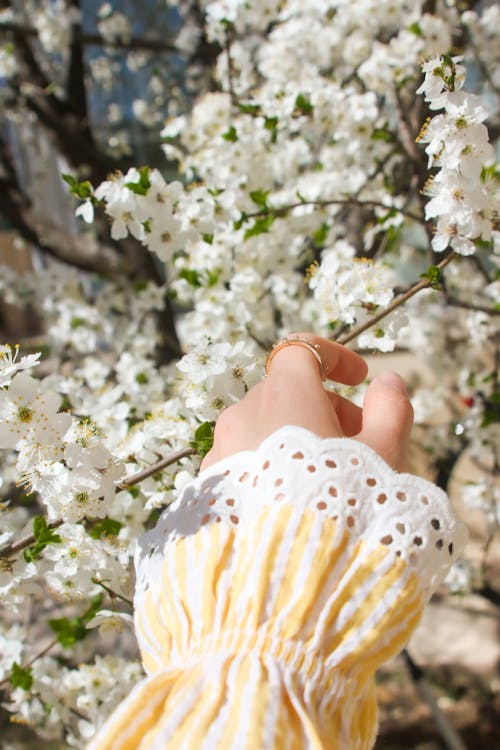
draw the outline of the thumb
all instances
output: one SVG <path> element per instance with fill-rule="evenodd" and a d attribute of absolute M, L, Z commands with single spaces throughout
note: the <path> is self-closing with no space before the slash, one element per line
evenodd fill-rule
<path fill-rule="evenodd" d="M 407 467 L 410 436 L 413 423 L 413 409 L 408 398 L 405 382 L 400 376 L 392 372 L 384 372 L 377 376 L 371 383 L 366 391 L 362 414 L 362 431 L 357 435 L 357 439 L 366 444 L 374 450 L 396 471 L 405 471 Z"/>

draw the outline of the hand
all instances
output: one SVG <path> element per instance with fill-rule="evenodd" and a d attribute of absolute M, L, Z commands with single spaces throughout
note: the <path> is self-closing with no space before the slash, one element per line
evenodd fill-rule
<path fill-rule="evenodd" d="M 362 409 L 339 395 L 324 389 L 318 361 L 308 349 L 295 345 L 282 348 L 274 355 L 268 376 L 260 383 L 252 388 L 239 403 L 231 406 L 222 413 L 216 423 L 213 446 L 202 462 L 202 469 L 236 452 L 255 449 L 265 438 L 282 426 L 293 425 L 304 427 L 322 437 L 353 437 L 371 447 L 395 470 L 404 471 L 407 465 L 410 434 L 413 422 L 413 412 L 403 379 L 395 373 L 387 372 L 376 377 L 367 388 Z M 350 385 L 358 385 L 366 376 L 368 368 L 365 361 L 354 352 L 338 344 L 310 333 L 293 334 L 319 346 L 328 379 Z"/>

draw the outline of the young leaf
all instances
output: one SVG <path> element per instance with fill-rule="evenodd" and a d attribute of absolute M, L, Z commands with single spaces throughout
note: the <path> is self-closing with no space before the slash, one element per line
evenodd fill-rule
<path fill-rule="evenodd" d="M 265 117 L 265 121 L 264 125 L 265 129 L 271 133 L 271 142 L 274 143 L 276 142 L 278 133 L 278 126 L 279 118 L 276 116 L 272 117 Z"/>
<path fill-rule="evenodd" d="M 149 177 L 150 173 L 150 169 L 148 166 L 146 166 L 139 168 L 139 182 L 129 182 L 125 183 L 125 187 L 129 189 L 134 193 L 140 195 L 146 195 L 148 191 L 151 186 L 150 178 Z"/>
<path fill-rule="evenodd" d="M 91 183 L 87 180 L 80 182 L 71 174 L 62 174 L 62 179 L 69 185 L 70 189 L 70 193 L 83 200 L 90 198 L 93 194 L 93 189 Z"/>
<path fill-rule="evenodd" d="M 17 688 L 18 687 L 26 691 L 29 691 L 33 684 L 32 669 L 29 667 L 24 669 L 15 662 L 14 662 L 12 666 L 11 672 L 9 680 L 12 687 Z"/>
<path fill-rule="evenodd" d="M 187 269 L 183 268 L 179 273 L 179 277 L 187 281 L 192 287 L 197 288 L 201 287 L 202 285 L 198 271 L 194 269 Z"/>
<path fill-rule="evenodd" d="M 431 265 L 424 273 L 420 274 L 420 278 L 426 279 L 430 282 L 430 286 L 434 289 L 440 289 L 441 271 L 436 265 Z"/>
<path fill-rule="evenodd" d="M 305 115 L 309 115 L 313 113 L 314 107 L 307 96 L 303 94 L 299 94 L 296 98 L 295 103 L 295 111 L 301 114 Z"/>
<path fill-rule="evenodd" d="M 244 236 L 244 241 L 254 236 L 259 235 L 263 233 L 267 233 L 274 222 L 275 218 L 274 214 L 270 213 L 263 217 L 257 218 L 254 223 L 250 228 L 246 230 Z"/>
<path fill-rule="evenodd" d="M 59 643 L 65 648 L 69 648 L 79 641 L 83 640 L 88 634 L 83 621 L 82 617 L 63 617 L 65 618 L 50 619 L 48 624 L 55 634 Z"/>
<path fill-rule="evenodd" d="M 49 528 L 45 519 L 43 516 L 35 516 L 33 523 L 33 535 L 35 539 L 35 543 L 23 551 L 23 556 L 26 562 L 32 562 L 37 559 L 45 547 L 50 544 L 57 544 L 62 542 L 62 538 L 56 532 Z"/>
<path fill-rule="evenodd" d="M 214 422 L 204 422 L 199 426 L 195 432 L 194 439 L 191 443 L 191 445 L 197 452 L 202 457 L 206 455 L 213 445 L 214 428 L 215 424 Z"/>
<path fill-rule="evenodd" d="M 230 127 L 226 132 L 222 134 L 222 138 L 227 141 L 232 142 L 236 142 L 238 141 L 238 137 L 237 132 L 234 126 L 230 126 Z"/>
<path fill-rule="evenodd" d="M 67 617 L 52 619 L 47 622 L 56 635 L 58 642 L 65 648 L 70 648 L 78 642 L 86 638 L 90 631 L 86 629 L 86 624 L 92 620 L 100 609 L 104 597 L 100 593 L 92 599 L 89 607 L 82 616 Z"/>
<path fill-rule="evenodd" d="M 96 521 L 88 531 L 89 536 L 94 539 L 101 539 L 105 537 L 110 537 L 117 536 L 123 525 L 122 523 L 111 518 L 106 517 L 97 521 Z"/>
<path fill-rule="evenodd" d="M 259 208 L 264 209 L 268 209 L 267 203 L 267 199 L 269 195 L 270 191 L 267 191 L 260 189 L 259 190 L 251 191 L 249 195 L 251 199 Z"/>
<path fill-rule="evenodd" d="M 236 231 L 240 229 L 244 223 L 248 221 L 248 217 L 246 213 L 245 212 L 241 212 L 240 218 L 233 223 L 233 229 Z"/>
<path fill-rule="evenodd" d="M 252 115 L 256 115 L 260 114 L 261 109 L 260 105 L 256 104 L 246 103 L 238 103 L 237 105 L 239 110 L 243 113 Z"/>

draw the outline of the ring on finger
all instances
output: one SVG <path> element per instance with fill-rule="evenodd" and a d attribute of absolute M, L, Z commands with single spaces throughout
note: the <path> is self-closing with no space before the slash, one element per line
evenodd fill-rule
<path fill-rule="evenodd" d="M 291 346 L 299 346 L 306 349 L 312 353 L 319 365 L 319 370 L 322 381 L 326 381 L 328 369 L 319 344 L 313 344 L 309 339 L 297 337 L 287 338 L 274 345 L 266 360 L 265 369 L 265 375 L 269 374 L 271 364 L 274 357 L 281 349 Z"/>

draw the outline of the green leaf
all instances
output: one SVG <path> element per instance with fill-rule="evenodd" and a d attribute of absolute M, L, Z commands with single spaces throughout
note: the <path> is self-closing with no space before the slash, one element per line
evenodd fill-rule
<path fill-rule="evenodd" d="M 90 631 L 86 629 L 86 624 L 92 620 L 102 606 L 103 597 L 100 593 L 92 599 L 89 607 L 82 616 L 69 617 L 52 619 L 47 622 L 55 634 L 59 643 L 65 648 L 69 648 L 87 637 Z"/>
<path fill-rule="evenodd" d="M 237 105 L 240 111 L 245 114 L 249 114 L 255 116 L 260 114 L 261 108 L 259 104 L 245 103 L 238 103 Z"/>
<path fill-rule="evenodd" d="M 230 127 L 226 132 L 222 134 L 222 138 L 227 141 L 232 142 L 236 142 L 238 141 L 238 137 L 237 132 L 234 126 L 230 126 Z"/>
<path fill-rule="evenodd" d="M 480 178 L 483 183 L 490 181 L 500 182 L 500 172 L 499 165 L 493 163 L 489 165 L 484 165 L 481 170 Z"/>
<path fill-rule="evenodd" d="M 146 195 L 148 191 L 151 186 L 149 175 L 151 170 L 148 166 L 146 166 L 139 168 L 139 182 L 129 182 L 125 183 L 125 187 L 129 189 L 134 193 L 140 195 Z"/>
<path fill-rule="evenodd" d="M 500 423 L 500 391 L 494 391 L 485 401 L 482 421 L 480 426 L 483 428 L 487 427 L 492 424 Z"/>
<path fill-rule="evenodd" d="M 431 265 L 424 273 L 420 274 L 420 278 L 428 280 L 430 282 L 430 286 L 434 289 L 440 289 L 441 274 L 441 270 L 435 265 Z"/>
<path fill-rule="evenodd" d="M 209 270 L 205 273 L 207 273 L 207 281 L 208 287 L 212 287 L 216 285 L 219 279 L 220 274 L 219 271 L 215 270 Z"/>
<path fill-rule="evenodd" d="M 62 179 L 69 185 L 70 189 L 70 193 L 83 200 L 90 198 L 93 194 L 93 189 L 91 183 L 87 180 L 80 182 L 71 174 L 62 174 Z"/>
<path fill-rule="evenodd" d="M 267 199 L 271 191 L 266 191 L 261 189 L 259 190 L 251 191 L 249 195 L 251 199 L 259 208 L 266 209 L 268 208 L 267 203 Z"/>
<path fill-rule="evenodd" d="M 211 245 L 213 244 L 214 235 L 213 234 L 205 233 L 201 235 L 203 236 L 202 237 L 203 241 Z"/>
<path fill-rule="evenodd" d="M 323 247 L 327 237 L 329 230 L 330 226 L 327 222 L 323 222 L 318 230 L 312 234 L 312 239 L 314 243 L 317 247 Z"/>
<path fill-rule="evenodd" d="M 85 325 L 85 319 L 76 316 L 71 318 L 70 322 L 70 326 L 71 330 L 74 330 Z"/>
<path fill-rule="evenodd" d="M 26 691 L 30 690 L 33 684 L 32 669 L 29 667 L 24 669 L 14 661 L 9 680 L 12 687 L 17 688 L 18 687 Z"/>
<path fill-rule="evenodd" d="M 201 457 L 205 456 L 212 447 L 213 441 L 215 422 L 204 422 L 199 426 L 195 432 L 194 439 L 191 443 L 191 445 Z"/>
<path fill-rule="evenodd" d="M 117 536 L 123 525 L 121 522 L 111 518 L 106 517 L 97 521 L 96 521 L 88 531 L 89 536 L 94 539 L 101 539 L 104 537 L 112 537 Z"/>
<path fill-rule="evenodd" d="M 267 233 L 274 222 L 275 218 L 274 214 L 270 213 L 263 217 L 257 218 L 252 226 L 246 230 L 244 236 L 244 241 L 254 236 L 257 236 L 264 233 Z"/>
<path fill-rule="evenodd" d="M 417 22 L 414 22 L 408 27 L 408 31 L 412 32 L 414 34 L 419 37 L 423 37 L 423 32 L 421 27 L 420 26 Z"/>
<path fill-rule="evenodd" d="M 305 94 L 300 94 L 296 97 L 295 104 L 295 111 L 300 113 L 304 115 L 310 115 L 314 112 L 314 107 L 311 103 L 309 98 Z"/>
<path fill-rule="evenodd" d="M 372 140 L 381 140 L 385 142 L 392 142 L 394 139 L 393 134 L 386 130 L 382 128 L 380 129 L 376 129 L 372 132 L 370 136 Z"/>
<path fill-rule="evenodd" d="M 81 617 L 73 617 L 71 618 L 58 618 L 49 620 L 49 625 L 55 634 L 59 643 L 65 648 L 69 648 L 75 645 L 79 641 L 83 640 L 89 634 Z"/>
<path fill-rule="evenodd" d="M 32 562 L 38 558 L 45 547 L 50 544 L 57 544 L 62 542 L 62 538 L 58 534 L 48 527 L 46 520 L 43 516 L 35 516 L 33 523 L 33 535 L 35 538 L 35 543 L 23 551 L 23 556 L 26 562 Z"/>
<path fill-rule="evenodd" d="M 240 218 L 236 221 L 233 224 L 233 229 L 236 231 L 240 229 L 241 229 L 242 225 L 248 221 L 248 217 L 246 213 L 245 212 L 241 212 Z"/>
<path fill-rule="evenodd" d="M 179 277 L 187 281 L 192 287 L 197 288 L 201 287 L 202 285 L 198 271 L 194 269 L 182 269 L 179 273 Z"/>
<path fill-rule="evenodd" d="M 278 126 L 279 118 L 276 116 L 272 117 L 265 117 L 264 127 L 271 133 L 271 142 L 274 143 L 276 142 L 278 134 Z"/>

